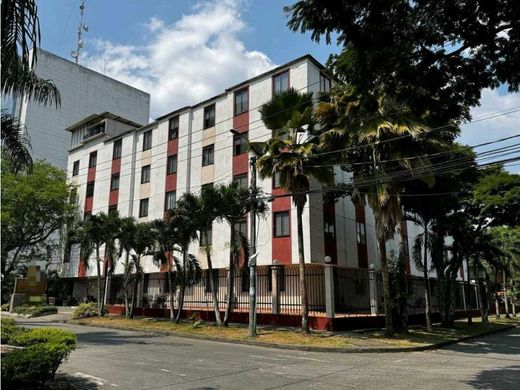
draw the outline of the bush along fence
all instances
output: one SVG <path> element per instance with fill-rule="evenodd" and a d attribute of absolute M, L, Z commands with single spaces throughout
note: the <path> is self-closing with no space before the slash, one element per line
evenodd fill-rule
<path fill-rule="evenodd" d="M 307 264 L 306 268 L 309 308 L 311 325 L 315 328 L 333 330 L 379 326 L 383 325 L 383 299 L 381 274 L 375 270 L 346 268 L 330 264 Z M 298 265 L 283 265 L 259 266 L 257 273 L 257 301 L 258 323 L 263 324 L 299 326 L 300 300 Z M 186 289 L 184 303 L 185 316 L 189 316 L 196 312 L 202 319 L 213 320 L 213 307 L 209 278 L 213 277 L 216 286 L 220 310 L 224 312 L 226 304 L 226 289 L 228 273 L 226 269 L 214 269 L 212 276 L 204 269 L 201 281 Z M 139 287 L 137 315 L 168 317 L 169 313 L 168 284 L 167 273 L 147 273 Z M 247 322 L 249 303 L 249 275 L 247 267 L 235 276 L 233 303 L 234 313 L 232 321 L 239 322 Z M 424 280 L 419 277 L 407 275 L 407 291 L 408 309 L 411 324 L 422 322 L 424 318 Z M 455 300 L 455 308 L 459 317 L 463 317 L 470 301 L 471 309 L 477 311 L 480 307 L 476 285 L 470 285 L 469 297 L 464 282 L 454 282 Z M 123 276 L 115 275 L 110 278 L 107 301 L 109 313 L 123 313 Z M 430 279 L 433 313 L 438 312 L 438 287 L 436 279 Z"/>

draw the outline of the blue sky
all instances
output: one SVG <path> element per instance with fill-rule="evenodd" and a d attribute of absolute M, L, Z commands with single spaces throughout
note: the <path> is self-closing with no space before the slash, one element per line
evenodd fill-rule
<path fill-rule="evenodd" d="M 294 33 L 287 28 L 283 6 L 291 4 L 294 0 L 209 0 L 205 1 L 161 0 L 86 0 L 85 21 L 90 30 L 84 34 L 84 48 L 79 63 L 151 93 L 151 117 L 153 118 L 182 106 L 195 103 L 221 92 L 224 88 L 308 53 L 324 64 L 330 54 L 338 51 L 337 46 L 313 43 L 308 34 Z M 75 46 L 80 0 L 39 0 L 39 11 L 43 48 L 68 59 Z M 460 142 L 473 145 L 520 133 L 520 111 L 473 124 L 464 125 Z M 481 106 L 473 109 L 473 117 L 477 118 L 520 107 L 520 94 L 506 94 L 505 87 L 498 90 L 483 90 Z"/>

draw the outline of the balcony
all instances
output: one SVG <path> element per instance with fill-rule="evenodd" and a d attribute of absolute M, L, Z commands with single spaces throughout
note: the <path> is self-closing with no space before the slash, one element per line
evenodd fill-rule
<path fill-rule="evenodd" d="M 105 133 L 105 124 L 104 122 L 102 123 L 88 128 L 83 136 L 83 141 L 102 133 Z"/>

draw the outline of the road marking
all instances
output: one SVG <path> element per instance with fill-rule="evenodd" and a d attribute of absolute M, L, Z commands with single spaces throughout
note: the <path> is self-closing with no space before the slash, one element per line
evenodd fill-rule
<path fill-rule="evenodd" d="M 97 377 L 87 374 L 79 372 L 77 372 L 72 376 L 81 377 L 79 378 L 89 379 L 93 381 L 96 385 L 103 386 L 104 384 L 104 382 L 108 382 L 107 380 Z"/>
<path fill-rule="evenodd" d="M 304 360 L 314 361 L 326 363 L 331 363 L 331 361 L 319 359 L 314 358 L 302 357 L 286 355 L 278 355 L 276 356 L 287 358 L 297 359 Z"/>
<path fill-rule="evenodd" d="M 283 361 L 284 359 L 275 358 L 263 356 L 257 355 L 250 355 L 250 357 L 254 358 L 265 359 L 277 361 Z"/>
<path fill-rule="evenodd" d="M 174 375 L 182 376 L 183 377 L 188 376 L 185 374 L 174 372 L 170 370 L 162 368 L 161 371 L 170 373 Z"/>

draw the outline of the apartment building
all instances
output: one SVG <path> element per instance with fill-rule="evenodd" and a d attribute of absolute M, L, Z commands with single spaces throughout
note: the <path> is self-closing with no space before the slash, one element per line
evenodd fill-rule
<path fill-rule="evenodd" d="M 122 216 L 132 216 L 141 222 L 161 219 L 183 193 L 200 191 L 204 186 L 236 180 L 246 185 L 250 178 L 247 148 L 243 138 L 232 134 L 229 129 L 234 129 L 252 141 L 267 141 L 272 133 L 263 125 L 258 109 L 275 94 L 291 87 L 301 92 L 312 92 L 315 96 L 329 89 L 331 84 L 322 65 L 308 54 L 258 76 L 230 87 L 218 95 L 192 106 L 182 107 L 158 118 L 150 124 L 143 126 L 109 112 L 92 115 L 67 128 L 72 140 L 67 169 L 69 179 L 78 186 L 77 199 L 82 214 L 92 214 L 117 209 Z M 349 197 L 325 206 L 322 193 L 311 193 L 304 211 L 304 236 L 306 263 L 323 263 L 325 256 L 330 256 L 333 263 L 343 267 L 367 269 L 372 265 L 379 268 L 373 216 L 369 208 L 353 204 Z M 257 251 L 259 265 L 298 263 L 296 210 L 289 196 L 276 198 L 269 204 L 270 212 L 258 221 Z M 214 222 L 211 237 L 213 267 L 226 268 L 229 257 L 229 227 L 224 223 Z M 63 277 L 82 277 L 95 275 L 96 266 L 84 267 L 79 263 L 79 248 L 74 246 L 69 260 L 64 264 Z M 258 180 L 258 187 L 268 194 L 279 195 L 284 193 L 275 180 Z M 402 230 L 407 243 L 420 231 L 410 223 L 405 223 Z M 197 243 L 193 243 L 189 251 L 198 256 L 204 269 L 206 260 Z M 146 273 L 160 272 L 149 258 L 143 263 Z M 398 237 L 388 243 L 388 251 L 398 250 Z M 337 181 L 348 181 L 347 174 L 337 169 Z M 240 227 L 249 236 L 249 225 L 246 216 Z M 407 273 L 421 275 L 408 261 Z M 122 273 L 122 264 L 117 264 L 115 274 Z M 319 184 L 313 184 L 312 189 L 320 189 Z"/>

